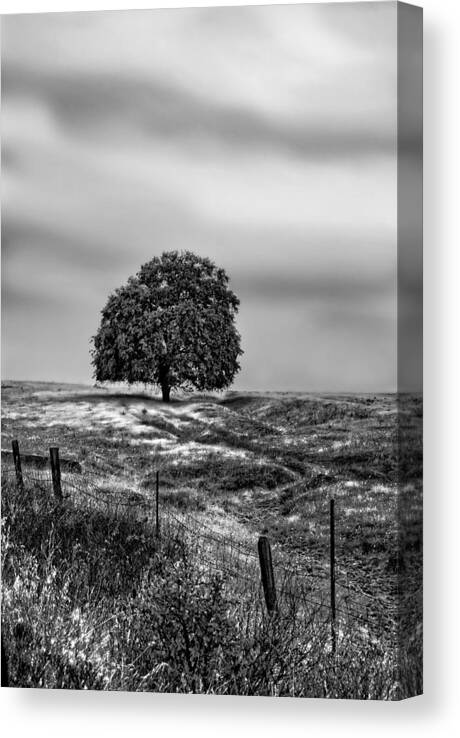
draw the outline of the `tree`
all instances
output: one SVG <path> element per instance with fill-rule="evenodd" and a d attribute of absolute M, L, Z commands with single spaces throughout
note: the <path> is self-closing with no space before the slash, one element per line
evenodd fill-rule
<path fill-rule="evenodd" d="M 216 267 L 210 259 L 197 256 L 188 251 L 183 252 L 171 251 L 154 258 L 142 266 L 137 274 L 110 296 L 103 310 L 99 329 L 93 339 L 92 361 L 97 381 L 123 381 L 134 383 L 158 384 L 161 388 L 163 400 L 169 402 L 171 389 L 180 387 L 200 390 L 219 390 L 228 387 L 239 369 L 238 357 L 242 354 L 239 335 L 233 323 L 240 301 L 228 287 L 228 278 L 224 270 Z"/>

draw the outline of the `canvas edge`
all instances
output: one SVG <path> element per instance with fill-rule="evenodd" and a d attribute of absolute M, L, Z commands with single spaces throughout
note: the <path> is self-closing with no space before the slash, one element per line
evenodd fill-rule
<path fill-rule="evenodd" d="M 406 479 L 407 461 L 414 446 L 422 448 L 423 420 L 419 423 L 413 415 L 413 404 L 407 401 L 411 395 L 419 395 L 423 402 L 423 60 L 423 11 L 421 7 L 397 1 L 396 5 L 397 21 L 397 344 L 398 456 L 399 462 L 397 519 L 398 539 L 398 560 L 401 564 L 398 574 L 398 630 L 397 637 L 398 667 L 401 672 L 410 673 L 411 643 L 421 646 L 420 619 L 423 615 L 423 589 L 422 566 L 410 571 L 405 564 L 405 550 L 415 526 L 420 545 L 420 556 L 423 556 L 423 519 L 416 507 L 418 503 Z M 422 651 L 418 650 L 414 667 L 423 672 Z M 423 689 L 415 686 L 408 697 L 423 695 Z"/>

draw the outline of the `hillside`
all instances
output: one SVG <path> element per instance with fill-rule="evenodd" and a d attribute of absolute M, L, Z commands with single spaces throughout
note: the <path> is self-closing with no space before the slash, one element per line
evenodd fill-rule
<path fill-rule="evenodd" d="M 339 607 L 346 608 L 367 637 L 392 642 L 397 631 L 397 593 L 403 589 L 408 608 L 407 627 L 412 631 L 421 615 L 420 569 L 421 565 L 421 400 L 416 397 L 397 398 L 390 395 L 320 395 L 285 393 L 227 393 L 222 396 L 183 396 L 166 405 L 147 392 L 114 388 L 105 389 L 61 384 L 5 382 L 2 389 L 2 449 L 10 449 L 12 438 L 17 438 L 23 451 L 45 454 L 50 445 L 59 445 L 61 456 L 79 461 L 82 469 L 81 481 L 100 499 L 137 501 L 153 510 L 156 471 L 160 480 L 160 519 L 169 520 L 169 512 L 197 538 L 204 531 L 255 553 L 259 534 L 266 533 L 273 546 L 276 576 L 301 576 L 302 585 L 319 601 L 327 601 L 329 582 L 329 500 L 335 499 L 336 518 L 337 597 Z M 217 554 L 208 546 L 204 556 L 217 559 Z M 397 514 L 404 525 L 397 527 Z M 212 568 L 219 571 L 217 560 Z"/>

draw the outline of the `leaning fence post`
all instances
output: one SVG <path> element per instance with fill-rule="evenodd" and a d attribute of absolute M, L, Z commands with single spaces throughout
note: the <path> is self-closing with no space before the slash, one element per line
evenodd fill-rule
<path fill-rule="evenodd" d="M 61 501 L 62 499 L 61 475 L 59 455 L 59 448 L 55 447 L 52 447 L 49 449 L 50 453 L 50 458 L 52 477 L 53 488 L 54 494 L 57 499 Z"/>
<path fill-rule="evenodd" d="M 17 486 L 20 491 L 23 491 L 24 487 L 23 480 L 20 454 L 18 441 L 13 439 L 12 444 L 12 449 L 15 469 Z"/>
<path fill-rule="evenodd" d="M 330 596 L 331 618 L 331 627 L 332 651 L 334 654 L 336 650 L 336 603 L 335 580 L 335 502 L 333 498 L 330 501 Z"/>
<path fill-rule="evenodd" d="M 267 537 L 263 535 L 259 537 L 258 544 L 259 561 L 260 565 L 262 582 L 263 586 L 265 599 L 268 613 L 271 615 L 277 609 L 277 601 L 271 551 L 270 543 Z"/>
<path fill-rule="evenodd" d="M 155 509 L 156 531 L 156 537 L 160 539 L 160 532 L 159 509 L 159 471 L 157 470 L 156 474 L 155 497 Z"/>

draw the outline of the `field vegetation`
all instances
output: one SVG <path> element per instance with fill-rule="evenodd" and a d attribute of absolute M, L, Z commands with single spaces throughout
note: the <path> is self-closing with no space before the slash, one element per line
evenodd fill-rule
<path fill-rule="evenodd" d="M 165 526 L 159 543 L 146 516 L 89 501 L 84 495 L 71 495 L 57 506 L 48 485 L 31 475 L 22 494 L 9 473 L 2 476 L 2 630 L 8 653 L 10 683 L 14 685 L 75 688 L 398 699 L 421 691 L 421 442 L 422 402 L 416 397 L 228 392 L 222 396 L 181 396 L 166 406 L 141 388 L 128 392 L 122 387 L 102 388 L 36 383 L 5 383 L 3 390 L 2 448 L 8 450 L 16 437 L 23 451 L 45 454 L 50 445 L 59 445 L 61 456 L 79 461 L 83 470 L 79 485 L 104 498 L 140 502 L 152 511 L 157 470 L 160 474 L 160 516 Z M 266 533 L 272 543 L 277 584 L 289 593 L 276 617 L 267 616 L 256 576 L 246 561 L 235 563 L 239 549 L 256 552 L 259 533 Z M 338 606 L 349 617 L 339 620 L 337 651 L 332 651 L 329 613 L 324 606 L 328 593 L 329 499 L 336 500 Z M 225 541 L 237 542 L 230 567 L 229 551 L 220 559 L 207 543 L 197 544 L 204 529 L 220 539 L 220 551 L 225 551 Z M 296 582 L 285 585 L 293 570 L 312 599 L 296 595 Z M 184 525 L 171 525 L 171 515 Z"/>

